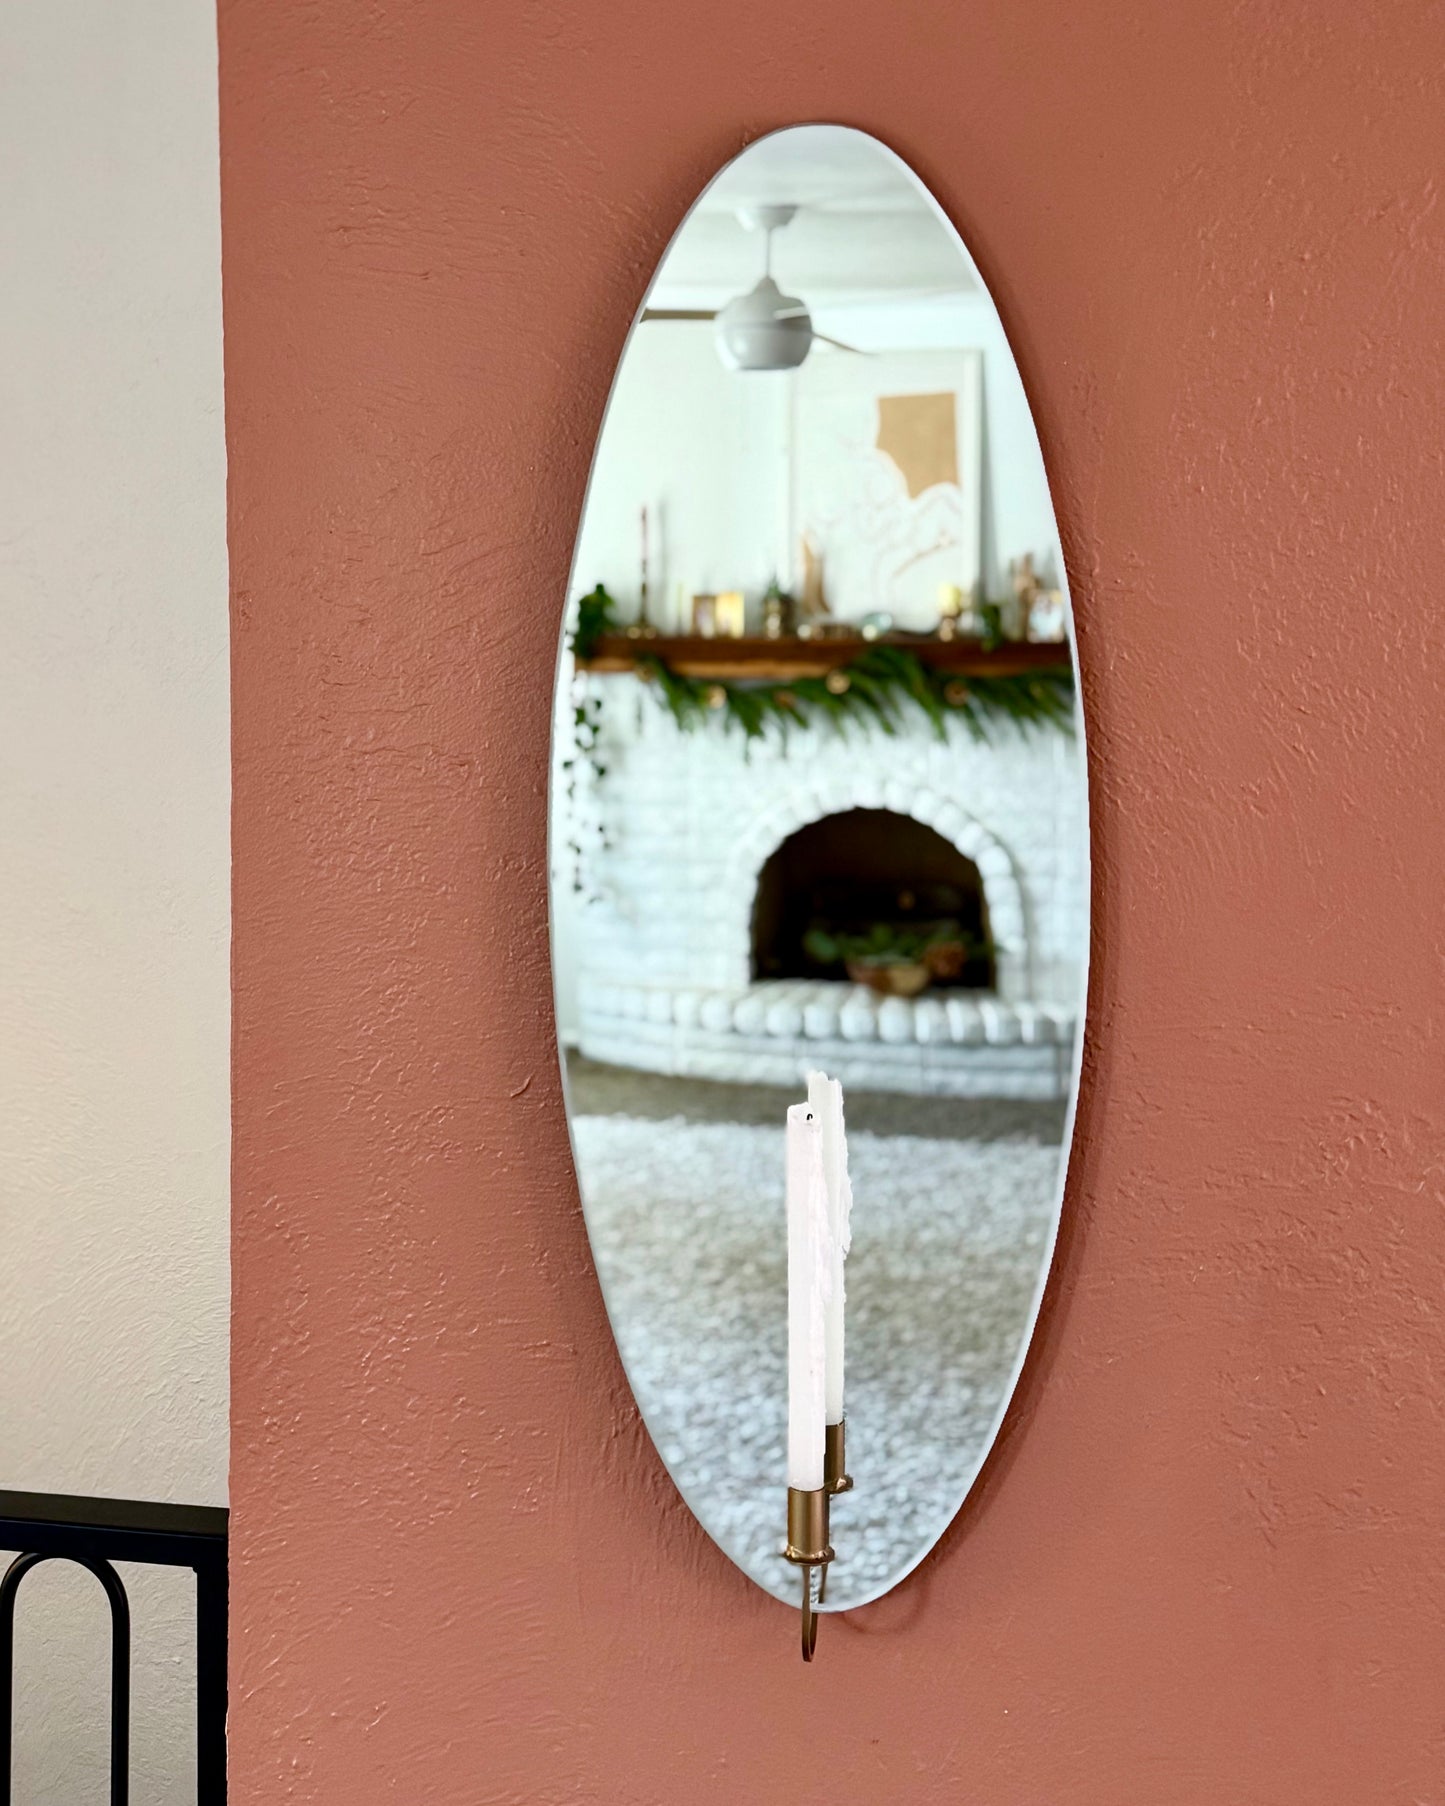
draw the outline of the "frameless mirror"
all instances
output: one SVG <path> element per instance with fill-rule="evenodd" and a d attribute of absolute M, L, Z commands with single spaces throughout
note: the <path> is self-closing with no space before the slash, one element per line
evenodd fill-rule
<path fill-rule="evenodd" d="M 782 1558 L 789 1413 L 785 1121 L 817 1070 L 842 1084 L 853 1215 L 846 1275 L 848 1491 L 833 1499 L 827 1609 L 846 1609 L 882 1594 L 923 1558 L 957 1511 L 988 1453 L 1022 1363 L 1054 1242 L 1073 1106 L 1088 946 L 1088 851 L 1082 731 L 1058 533 L 1030 409 L 997 313 L 960 238 L 922 184 L 890 150 L 858 131 L 806 125 L 759 140 L 714 179 L 670 243 L 620 361 L 593 466 L 565 616 L 557 689 L 551 798 L 552 927 L 559 1030 L 580 1193 L 611 1322 L 647 1427 L 685 1500 L 728 1556 L 778 1598 L 797 1600 L 797 1578 Z"/>

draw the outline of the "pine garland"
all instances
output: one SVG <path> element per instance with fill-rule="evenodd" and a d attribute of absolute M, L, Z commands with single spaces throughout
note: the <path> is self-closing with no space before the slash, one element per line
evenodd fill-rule
<path fill-rule="evenodd" d="M 638 650 L 638 673 L 656 683 L 663 702 L 682 731 L 696 730 L 716 715 L 749 740 L 759 740 L 773 727 L 785 739 L 791 731 L 825 724 L 844 734 L 854 724 L 867 724 L 893 736 L 911 707 L 920 710 L 940 739 L 946 739 L 950 724 L 957 722 L 977 741 L 987 742 L 991 728 L 1003 720 L 1025 729 L 1048 728 L 1073 732 L 1073 680 L 1068 666 L 1014 674 L 961 677 L 933 670 L 907 648 L 873 644 L 827 677 L 802 677 L 783 682 L 696 679 L 679 675 L 657 656 Z"/>
<path fill-rule="evenodd" d="M 775 729 L 784 740 L 792 731 L 826 724 L 845 734 L 853 724 L 867 724 L 893 736 L 911 707 L 921 711 L 940 739 L 946 739 L 951 724 L 959 722 L 976 741 L 987 742 L 991 728 L 1004 721 L 1025 730 L 1050 729 L 1073 733 L 1073 678 L 1069 665 L 1004 675 L 958 675 L 934 670 L 906 647 L 866 642 L 856 657 L 822 677 L 800 677 L 783 682 L 689 678 L 678 673 L 637 642 L 638 675 L 655 683 L 661 698 L 681 731 L 695 731 L 715 716 L 753 742 Z M 613 624 L 613 598 L 601 586 L 580 601 L 572 651 L 584 661 Z"/>

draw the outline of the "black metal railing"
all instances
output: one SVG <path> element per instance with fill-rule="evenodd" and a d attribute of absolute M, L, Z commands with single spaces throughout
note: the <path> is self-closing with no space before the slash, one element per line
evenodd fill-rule
<path fill-rule="evenodd" d="M 11 1806 L 14 1625 L 17 1592 L 27 1572 L 46 1560 L 65 1560 L 93 1573 L 106 1593 L 111 1615 L 111 1697 L 110 1806 L 129 1806 L 130 1614 L 125 1588 L 112 1563 L 135 1562 L 193 1569 L 196 1575 L 197 1679 L 197 1806 L 224 1806 L 226 1786 L 227 1540 L 228 1513 L 226 1509 L 0 1491 L 0 1550 L 19 1551 L 0 1580 L 0 1806 Z"/>

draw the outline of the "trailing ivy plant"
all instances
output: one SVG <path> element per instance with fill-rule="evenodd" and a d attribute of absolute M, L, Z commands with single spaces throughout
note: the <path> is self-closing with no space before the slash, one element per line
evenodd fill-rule
<path fill-rule="evenodd" d="M 565 847 L 569 868 L 568 879 L 572 892 L 587 901 L 595 900 L 589 886 L 588 837 L 593 851 L 604 850 L 608 844 L 602 813 L 596 807 L 596 785 L 607 775 L 601 756 L 602 706 L 600 697 L 589 690 L 584 673 L 574 672 L 571 693 L 570 749 L 560 764 L 565 775 L 567 836 Z M 580 599 L 571 648 L 578 659 L 589 656 L 600 636 L 612 630 L 615 622 L 615 601 L 600 583 L 594 591 Z"/>

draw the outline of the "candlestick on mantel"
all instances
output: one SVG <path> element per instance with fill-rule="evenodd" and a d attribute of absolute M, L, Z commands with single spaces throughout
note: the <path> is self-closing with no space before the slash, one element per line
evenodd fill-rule
<path fill-rule="evenodd" d="M 832 1256 L 822 1123 L 807 1104 L 789 1106 L 786 1131 L 786 1182 L 788 1266 L 788 1355 L 789 1373 L 787 1486 L 809 1492 L 823 1487 L 826 1404 L 826 1316 L 834 1269 Z"/>
<path fill-rule="evenodd" d="M 639 622 L 644 626 L 649 624 L 649 551 L 648 510 L 645 504 L 641 507 L 641 568 Z"/>
<path fill-rule="evenodd" d="M 641 546 L 639 608 L 637 618 L 625 631 L 629 639 L 648 639 L 656 637 L 657 630 L 652 626 L 649 615 L 649 556 L 648 509 L 644 503 L 640 510 Z"/>
<path fill-rule="evenodd" d="M 807 1073 L 809 1107 L 821 1127 L 822 1149 L 829 1218 L 832 1277 L 826 1308 L 825 1331 L 825 1420 L 828 1425 L 841 1425 L 844 1415 L 845 1293 L 844 1270 L 851 1239 L 850 1223 L 852 1200 L 848 1171 L 842 1085 L 819 1070 Z"/>

